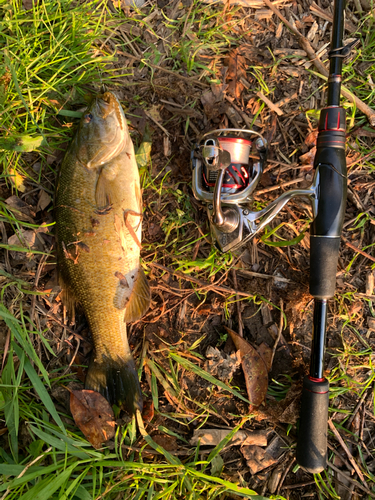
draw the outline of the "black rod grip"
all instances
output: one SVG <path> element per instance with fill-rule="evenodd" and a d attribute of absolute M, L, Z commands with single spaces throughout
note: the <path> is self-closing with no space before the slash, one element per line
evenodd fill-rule
<path fill-rule="evenodd" d="M 318 236 L 310 235 L 310 292 L 313 297 L 317 299 L 328 299 L 334 296 L 336 285 L 336 275 L 338 262 L 340 241 L 340 237 L 334 237 Z"/>
<path fill-rule="evenodd" d="M 304 377 L 301 407 L 301 411 L 296 456 L 297 462 L 302 468 L 311 473 L 319 473 L 326 467 L 327 457 L 327 428 L 328 416 L 329 394 L 329 385 L 327 379 L 319 380 L 313 380 L 308 376 Z"/>

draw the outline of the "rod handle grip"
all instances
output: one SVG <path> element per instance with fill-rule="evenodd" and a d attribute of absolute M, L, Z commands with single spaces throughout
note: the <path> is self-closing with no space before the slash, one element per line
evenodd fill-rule
<path fill-rule="evenodd" d="M 327 457 L 327 436 L 328 416 L 329 394 L 329 384 L 326 379 L 318 380 L 305 376 L 303 383 L 303 390 L 302 394 L 300 418 L 296 455 L 297 462 L 302 468 L 311 473 L 316 473 L 320 472 L 326 467 Z"/>

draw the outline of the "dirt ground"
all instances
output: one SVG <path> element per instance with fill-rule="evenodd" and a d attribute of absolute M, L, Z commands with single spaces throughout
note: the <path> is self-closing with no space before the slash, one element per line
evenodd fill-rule
<path fill-rule="evenodd" d="M 232 429 L 249 413 L 248 404 L 222 390 L 182 365 L 176 375 L 182 394 L 174 395 L 170 364 L 170 350 L 208 371 L 207 353 L 210 346 L 218 349 L 223 360 L 237 351 L 225 326 L 242 335 L 255 349 L 265 344 L 271 352 L 278 334 L 281 306 L 286 319 L 268 377 L 269 390 L 263 404 L 242 427 L 249 432 L 265 432 L 266 446 L 227 446 L 222 454 L 223 476 L 268 497 L 276 493 L 290 500 L 305 498 L 335 498 L 322 487 L 322 481 L 296 467 L 295 449 L 302 379 L 308 371 L 311 349 L 313 300 L 309 293 L 309 234 L 306 228 L 313 215 L 307 200 L 292 200 L 272 223 L 272 228 L 284 222 L 277 234 L 289 241 L 305 230 L 304 238 L 295 246 L 270 246 L 259 234 L 228 260 L 217 253 L 214 260 L 205 207 L 194 198 L 191 187 L 190 151 L 203 134 L 213 129 L 230 127 L 243 128 L 254 122 L 254 128 L 269 139 L 270 147 L 265 170 L 254 197 L 254 207 L 271 201 L 288 189 L 309 187 L 313 178 L 313 154 L 317 128 L 316 111 L 325 105 L 327 95 L 324 83 L 312 72 L 313 68 L 295 37 L 269 9 L 226 8 L 220 17 L 206 20 L 208 30 L 223 22 L 236 43 L 216 53 L 202 45 L 193 60 L 215 73 L 215 83 L 208 83 L 205 68 L 191 76 L 187 71 L 174 72 L 163 39 L 177 36 L 165 26 L 164 17 L 177 21 L 192 6 L 188 1 L 167 3 L 161 0 L 143 27 L 130 16 L 117 35 L 124 40 L 137 36 L 127 52 L 118 50 L 117 68 L 127 68 L 129 75 L 114 90 L 124 105 L 136 146 L 151 131 L 151 162 L 144 172 L 143 262 L 152 288 L 152 303 L 149 312 L 138 322 L 129 326 L 128 335 L 136 361 L 144 361 L 142 384 L 147 410 L 153 403 L 154 373 L 148 360 L 158 364 L 168 385 L 158 384 L 158 408 L 147 429 L 154 440 L 182 459 L 191 456 L 190 440 L 197 428 Z M 339 259 L 336 296 L 329 303 L 325 373 L 331 380 L 330 419 L 337 424 L 343 422 L 339 432 L 346 446 L 331 431 L 329 435 L 329 480 L 342 499 L 374 498 L 373 485 L 362 480 L 353 462 L 368 481 L 375 468 L 373 435 L 375 422 L 370 377 L 375 339 L 373 296 L 374 186 L 372 157 L 363 158 L 357 139 L 370 151 L 374 146 L 375 129 L 358 120 L 347 133 L 348 199 Z M 93 344 L 84 315 L 78 310 L 74 322 L 69 321 L 62 305 L 53 254 L 48 258 L 5 251 L 1 258 L 1 269 L 47 293 L 27 299 L 25 309 L 48 339 L 58 358 L 53 358 L 39 338 L 34 342 L 49 371 L 65 364 L 82 383 Z M 316 4 L 303 0 L 279 7 L 318 51 L 329 42 L 331 24 L 321 16 L 321 10 L 331 16 L 331 5 L 324 0 Z M 53 222 L 52 195 L 44 204 L 40 190 L 27 192 L 18 208 L 23 216 L 39 224 Z M 53 252 L 54 234 L 40 229 L 35 236 L 34 248 Z M 154 67 L 141 63 L 144 46 L 153 44 L 162 56 Z M 239 364 L 231 376 L 231 385 L 246 396 L 246 380 Z M 57 171 L 61 163 L 64 151 L 58 151 L 48 160 Z M 346 38 L 351 37 L 356 25 L 348 8 Z M 13 283 L 3 293 L 9 308 L 17 287 Z M 55 178 L 48 173 L 42 181 L 53 193 Z M 8 225 L 1 222 L 3 244 L 11 237 Z M 4 349 L 8 330 L 0 327 L 0 350 Z M 6 200 L 14 194 L 2 184 L 0 194 Z M 160 433 L 160 425 L 186 440 Z M 195 41 L 195 26 L 186 26 L 191 41 Z M 259 95 L 259 87 L 272 103 L 268 105 Z M 30 152 L 30 164 L 36 165 L 38 156 Z M 242 296 L 223 291 L 223 287 L 242 292 Z M 211 448 L 203 446 L 201 452 L 204 458 Z M 10 281 L 1 275 L 3 286 Z M 365 70 L 358 61 L 357 71 Z M 64 404 L 55 393 L 57 404 Z M 220 370 L 212 375 L 220 379 Z"/>

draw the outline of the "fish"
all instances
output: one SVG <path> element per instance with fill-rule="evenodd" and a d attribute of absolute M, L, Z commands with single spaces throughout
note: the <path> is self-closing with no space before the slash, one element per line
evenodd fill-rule
<path fill-rule="evenodd" d="M 68 149 L 61 166 L 55 192 L 55 207 L 57 264 L 63 302 L 71 312 L 76 303 L 80 304 L 88 322 L 94 341 L 94 354 L 91 359 L 84 386 L 100 393 L 112 404 L 122 407 L 131 414 L 142 409 L 142 394 L 134 360 L 128 343 L 126 324 L 140 319 L 149 308 L 151 296 L 149 284 L 142 268 L 140 260 L 142 221 L 142 197 L 138 167 L 124 112 L 114 93 L 106 92 L 94 98 L 81 120 L 77 132 Z"/>

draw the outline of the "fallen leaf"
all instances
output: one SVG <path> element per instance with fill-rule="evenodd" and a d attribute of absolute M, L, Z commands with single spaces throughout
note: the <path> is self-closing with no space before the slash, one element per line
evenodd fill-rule
<path fill-rule="evenodd" d="M 245 378 L 248 396 L 251 403 L 249 411 L 260 406 L 264 399 L 265 398 L 268 386 L 268 372 L 267 367 L 260 354 L 245 340 L 226 326 L 226 329 L 230 335 L 237 349 L 240 351 L 241 363 Z"/>
<path fill-rule="evenodd" d="M 170 140 L 168 136 L 164 135 L 163 140 L 163 146 L 164 156 L 166 156 L 167 157 L 171 155 L 172 151 L 171 144 Z"/>
<path fill-rule="evenodd" d="M 22 5 L 25 10 L 31 10 L 33 7 L 33 0 L 22 0 Z"/>
<path fill-rule="evenodd" d="M 163 121 L 160 114 L 160 105 L 156 104 L 154 104 L 147 110 L 147 114 L 157 122 L 161 123 Z"/>
<path fill-rule="evenodd" d="M 270 371 L 272 367 L 271 362 L 272 364 L 272 350 L 267 344 L 263 343 L 257 348 L 258 355 L 259 354 L 260 355 L 264 362 L 266 366 L 268 372 Z"/>
<path fill-rule="evenodd" d="M 113 410 L 107 400 L 100 393 L 90 390 L 71 390 L 70 399 L 70 409 L 76 424 L 94 448 L 99 449 L 102 445 L 102 443 L 107 441 L 115 435 L 115 423 Z"/>
<path fill-rule="evenodd" d="M 318 129 L 317 129 L 315 130 L 314 130 L 307 135 L 304 142 L 305 142 L 306 146 L 307 146 L 310 148 L 316 145 L 318 133 Z"/>
<path fill-rule="evenodd" d="M 52 201 L 50 196 L 42 189 L 40 191 L 39 198 L 36 210 L 38 212 L 45 209 L 51 202 Z"/>
<path fill-rule="evenodd" d="M 211 462 L 211 476 L 215 476 L 220 477 L 224 467 L 224 461 L 222 457 L 219 454 L 215 456 Z"/>
<path fill-rule="evenodd" d="M 316 147 L 314 146 L 315 147 L 311 148 L 308 152 L 303 155 L 301 155 L 299 159 L 302 165 L 307 165 L 313 168 L 315 156 L 316 154 Z"/>
<path fill-rule="evenodd" d="M 266 409 L 258 416 L 261 418 L 265 418 L 276 423 L 296 424 L 299 417 L 300 407 L 301 381 L 293 384 L 288 391 L 285 398 L 279 401 L 275 401 L 268 404 Z"/>
<path fill-rule="evenodd" d="M 151 436 L 154 442 L 155 442 L 161 446 L 167 451 L 176 451 L 178 448 L 177 440 L 176 437 L 168 435 L 163 433 L 164 434 L 156 434 Z"/>
<path fill-rule="evenodd" d="M 38 149 L 42 145 L 46 145 L 42 136 L 38 136 L 34 137 L 29 135 L 16 135 L 10 137 L 0 138 L 0 149 L 4 149 L 10 151 L 25 152 L 29 152 Z M 16 173 L 11 173 L 11 175 L 21 176 Z"/>
<path fill-rule="evenodd" d="M 151 156 L 151 151 L 152 143 L 143 141 L 139 147 L 135 156 L 138 167 L 139 168 L 145 167 L 150 162 Z"/>
<path fill-rule="evenodd" d="M 29 230 L 20 229 L 17 233 L 13 235 L 8 238 L 8 244 L 11 245 L 22 248 L 27 248 L 31 250 L 41 250 L 40 242 L 36 239 L 36 235 L 35 231 Z M 10 253 L 11 257 L 16 260 L 22 260 L 29 257 L 33 252 L 25 252 L 13 250 Z"/>
<path fill-rule="evenodd" d="M 17 219 L 27 222 L 34 223 L 33 217 L 35 217 L 35 213 L 33 208 L 25 202 L 16 196 L 14 195 L 5 200 L 5 202 L 10 209 L 17 215 Z"/>
<path fill-rule="evenodd" d="M 238 49 L 233 49 L 229 54 L 226 64 L 228 67 L 226 78 L 228 85 L 228 93 L 229 93 L 238 99 L 241 95 L 244 88 L 241 78 L 246 79 L 246 60 L 244 56 L 240 55 Z"/>
<path fill-rule="evenodd" d="M 230 380 L 233 376 L 234 372 L 239 368 L 240 362 L 236 355 L 236 354 L 229 355 L 223 352 L 216 348 L 209 346 L 206 352 L 206 356 L 208 359 L 205 364 L 204 369 L 220 380 L 225 381 Z"/>
<path fill-rule="evenodd" d="M 252 445 L 248 446 L 244 446 L 240 449 L 246 461 L 252 475 L 274 464 L 278 460 L 274 459 L 267 451 L 257 446 Z"/>
<path fill-rule="evenodd" d="M 12 183 L 16 188 L 19 191 L 23 193 L 26 191 L 26 186 L 24 185 L 24 181 L 25 177 L 18 173 L 13 167 L 9 168 L 9 178 Z M 0 146 L 1 148 L 1 143 Z"/>
<path fill-rule="evenodd" d="M 199 441 L 201 446 L 216 446 L 234 429 L 228 428 L 230 429 L 202 429 L 194 430 L 193 436 L 190 441 L 191 446 L 197 445 Z M 232 438 L 229 444 L 231 445 L 250 445 L 267 446 L 267 432 L 263 431 L 255 431 L 239 430 Z"/>
<path fill-rule="evenodd" d="M 147 423 L 152 421 L 151 420 L 153 419 L 154 415 L 154 406 L 153 401 L 144 401 L 143 406 L 142 417 L 143 421 Z"/>
<path fill-rule="evenodd" d="M 217 99 L 213 92 L 210 90 L 208 90 L 201 94 L 201 101 L 206 115 L 209 120 L 215 117 L 216 113 L 217 103 Z"/>

